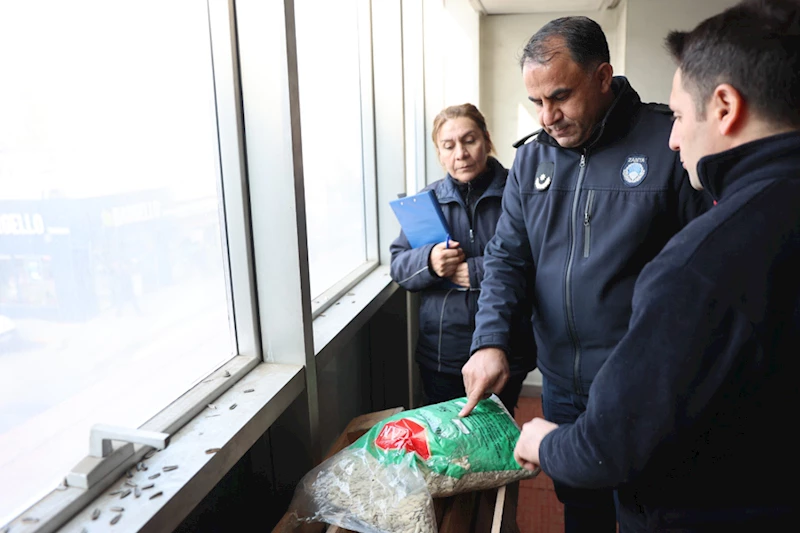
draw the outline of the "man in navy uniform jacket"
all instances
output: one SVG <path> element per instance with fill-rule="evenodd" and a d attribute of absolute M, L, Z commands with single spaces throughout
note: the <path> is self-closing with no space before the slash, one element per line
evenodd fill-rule
<path fill-rule="evenodd" d="M 503 194 L 503 210 L 494 235 L 485 248 L 483 279 L 468 362 L 461 368 L 465 389 L 470 393 L 462 414 L 466 415 L 486 391 L 498 393 L 508 387 L 509 357 L 513 357 L 511 330 L 519 310 L 532 315 L 537 350 L 531 352 L 543 376 L 542 405 L 546 419 L 556 423 L 573 423 L 584 410 L 596 374 L 628 329 L 634 284 L 641 271 L 676 233 L 708 208 L 707 195 L 693 189 L 677 154 L 667 144 L 672 125 L 668 106 L 644 103 L 625 77 L 613 75 L 606 38 L 598 23 L 584 16 L 555 18 L 535 33 L 525 47 L 520 62 L 523 81 L 543 129 L 520 143 Z M 565 533 L 616 533 L 616 513 L 612 489 L 586 490 L 555 481 L 556 494 L 564 506 Z"/>
<path fill-rule="evenodd" d="M 797 462 L 796 411 L 798 404 L 797 363 L 800 347 L 800 3 L 796 0 L 747 0 L 699 24 L 692 32 L 671 32 L 666 43 L 678 64 L 669 101 L 675 117 L 669 147 L 679 152 L 694 187 L 709 192 L 717 204 L 677 234 L 639 276 L 634 290 L 632 319 L 628 331 L 594 379 L 585 412 L 573 423 L 557 425 L 538 418 L 524 425 L 514 456 L 527 469 L 537 464 L 556 481 L 584 488 L 618 487 L 620 531 L 784 531 L 798 520 L 796 494 L 786 485 L 794 483 Z"/>

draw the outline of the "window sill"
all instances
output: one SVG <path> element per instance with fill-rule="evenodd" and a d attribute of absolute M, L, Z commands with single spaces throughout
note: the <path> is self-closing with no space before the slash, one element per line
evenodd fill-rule
<path fill-rule="evenodd" d="M 390 267 L 382 264 L 371 272 L 348 292 L 331 305 L 313 320 L 314 346 L 318 367 L 324 366 L 331 357 L 350 340 L 357 330 L 362 327 L 399 287 L 390 277 Z"/>
<path fill-rule="evenodd" d="M 61 508 L 63 513 L 76 506 L 85 507 L 68 521 L 59 531 L 78 533 L 84 529 L 95 531 L 106 529 L 115 515 L 123 515 L 112 531 L 170 531 L 177 527 L 196 505 L 222 478 L 304 389 L 304 371 L 302 366 L 264 363 L 257 366 L 214 401 L 215 409 L 207 408 L 172 435 L 169 446 L 145 461 L 148 470 L 137 471 L 132 468 L 133 476 L 129 478 L 121 471 L 110 474 L 115 481 L 95 495 L 93 489 L 85 490 L 74 488 L 53 492 L 36 507 L 49 502 L 51 508 Z M 22 522 L 22 518 L 36 516 L 32 510 L 12 522 L 14 531 L 54 531 L 58 520 L 52 520 L 53 528 Z M 152 484 L 152 488 L 142 490 L 139 499 L 127 482 L 135 483 L 140 488 Z M 122 499 L 120 495 L 110 495 L 114 491 L 131 489 L 131 493 Z M 94 509 L 100 509 L 98 520 L 91 520 Z M 112 507 L 123 507 L 123 513 L 111 512 Z M 176 470 L 162 471 L 166 466 L 178 466 Z M 137 452 L 143 452 L 142 447 L 137 447 Z M 159 473 L 156 479 L 148 478 Z"/>
<path fill-rule="evenodd" d="M 173 530 L 213 488 L 257 440 L 305 389 L 305 374 L 303 366 L 269 363 L 253 364 L 251 359 L 237 356 L 213 374 L 178 403 L 198 403 L 198 395 L 208 395 L 216 409 L 197 407 L 201 411 L 184 423 L 192 414 L 175 415 L 180 409 L 169 408 L 146 423 L 141 428 L 171 433 L 169 446 L 145 461 L 148 470 L 138 471 L 132 468 L 133 478 L 125 477 L 126 468 L 119 467 L 89 490 L 72 487 L 56 489 L 11 522 L 9 531 L 29 533 L 98 531 L 111 528 L 110 521 L 117 513 L 110 508 L 123 507 L 122 517 L 113 527 L 113 532 Z M 352 338 L 399 287 L 390 279 L 388 266 L 379 266 L 313 321 L 315 354 L 321 366 Z M 223 389 L 227 386 L 219 382 L 212 388 L 213 382 L 227 371 L 231 381 L 242 377 L 221 393 L 210 391 Z M 142 490 L 139 498 L 127 481 L 142 487 L 152 483 L 154 487 Z M 141 459 L 149 448 L 137 445 L 135 456 Z M 124 498 L 109 493 L 130 488 L 132 492 Z M 96 508 L 102 513 L 95 521 L 91 517 Z M 179 468 L 164 472 L 163 467 L 175 465 Z M 39 519 L 35 522 L 25 522 L 25 518 Z M 149 476 L 159 473 L 152 481 Z M 171 426 L 181 428 L 169 431 Z"/>

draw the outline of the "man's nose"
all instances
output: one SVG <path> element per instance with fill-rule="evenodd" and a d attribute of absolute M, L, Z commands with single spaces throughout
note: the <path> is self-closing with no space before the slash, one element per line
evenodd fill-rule
<path fill-rule="evenodd" d="M 680 151 L 680 138 L 679 133 L 677 127 L 677 122 L 673 122 L 672 128 L 668 142 L 670 149 L 674 151 Z"/>
<path fill-rule="evenodd" d="M 552 126 L 560 121 L 562 117 L 559 107 L 555 105 L 547 103 L 543 103 L 542 107 L 541 116 L 541 124 L 548 127 Z"/>

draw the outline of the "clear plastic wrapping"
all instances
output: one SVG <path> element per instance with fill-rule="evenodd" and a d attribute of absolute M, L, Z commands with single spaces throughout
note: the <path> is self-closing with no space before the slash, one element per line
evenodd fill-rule
<path fill-rule="evenodd" d="M 413 464 L 414 458 L 409 454 L 405 461 L 395 464 L 382 464 L 363 448 L 347 448 L 327 460 L 304 476 L 296 491 L 291 507 L 296 519 L 317 522 L 324 522 L 362 533 L 437 533 L 437 529 L 432 498 L 422 474 Z"/>

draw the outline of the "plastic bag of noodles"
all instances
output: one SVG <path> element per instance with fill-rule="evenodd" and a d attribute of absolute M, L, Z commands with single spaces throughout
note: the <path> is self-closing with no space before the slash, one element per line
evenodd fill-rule
<path fill-rule="evenodd" d="M 383 464 L 362 448 L 347 448 L 328 459 L 304 476 L 297 488 L 290 509 L 295 519 L 301 521 L 324 522 L 362 533 L 438 533 L 432 499 L 421 473 L 412 463 L 412 457 L 394 464 Z"/>
<path fill-rule="evenodd" d="M 466 397 L 395 414 L 378 423 L 354 443 L 330 458 L 304 477 L 296 493 L 293 505 L 297 517 L 304 520 L 323 521 L 364 533 L 411 532 L 437 532 L 431 498 L 448 496 L 469 491 L 496 488 L 511 482 L 535 476 L 538 472 L 531 472 L 521 468 L 514 459 L 513 451 L 520 434 L 518 425 L 496 396 L 480 401 L 468 417 L 457 416 L 466 403 Z"/>

